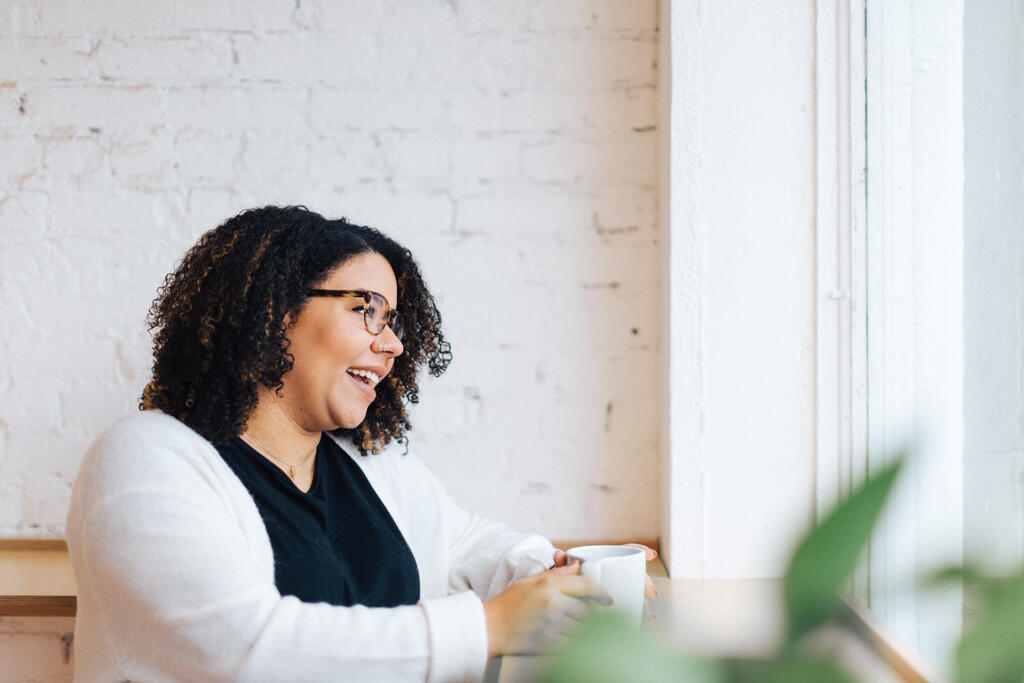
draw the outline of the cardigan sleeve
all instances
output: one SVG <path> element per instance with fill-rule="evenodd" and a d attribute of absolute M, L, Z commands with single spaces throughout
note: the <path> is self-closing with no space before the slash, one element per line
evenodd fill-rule
<path fill-rule="evenodd" d="M 273 572 L 260 562 L 228 493 L 202 449 L 210 444 L 183 439 L 180 432 L 149 420 L 146 429 L 115 429 L 100 438 L 85 458 L 73 495 L 68 527 L 68 542 L 83 604 L 94 608 L 82 618 L 93 620 L 123 680 L 288 681 L 359 680 L 390 681 L 447 681 L 478 680 L 482 671 L 478 648 L 459 646 L 462 630 L 486 632 L 480 600 L 468 593 L 425 601 L 418 605 L 392 608 L 341 607 L 320 603 L 304 603 L 292 596 L 281 596 L 273 582 Z"/>
<path fill-rule="evenodd" d="M 426 465 L 414 455 L 403 456 L 411 475 L 404 478 L 420 489 L 412 494 L 413 500 L 432 501 L 439 513 L 447 544 L 449 571 L 448 578 L 450 591 L 473 590 L 483 601 L 492 598 L 513 582 L 547 569 L 553 565 L 554 546 L 542 535 L 519 533 L 502 523 L 468 511 L 455 500 Z"/>

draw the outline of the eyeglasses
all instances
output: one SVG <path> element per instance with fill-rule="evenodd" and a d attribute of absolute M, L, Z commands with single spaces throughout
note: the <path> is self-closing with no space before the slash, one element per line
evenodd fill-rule
<path fill-rule="evenodd" d="M 362 298 L 365 304 L 362 308 L 364 323 L 367 331 L 376 336 L 382 333 L 386 327 L 390 327 L 395 336 L 400 340 L 404 335 L 404 321 L 400 313 L 396 310 L 392 310 L 384 296 L 376 292 L 365 290 L 344 290 L 310 289 L 305 293 L 309 296 L 341 298 L 346 297 L 355 297 Z"/>

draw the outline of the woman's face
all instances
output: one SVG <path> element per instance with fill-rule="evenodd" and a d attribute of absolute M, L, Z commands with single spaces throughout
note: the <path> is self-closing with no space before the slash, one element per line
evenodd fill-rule
<path fill-rule="evenodd" d="M 294 357 L 294 366 L 283 378 L 284 385 L 276 402 L 297 424 L 312 432 L 356 427 L 363 421 L 369 406 L 376 396 L 373 387 L 391 371 L 395 358 L 403 352 L 403 345 L 388 326 L 376 337 L 365 328 L 362 310 L 365 301 L 358 297 L 311 297 L 287 333 L 290 343 L 289 351 Z M 388 262 L 378 253 L 365 253 L 356 256 L 334 269 L 327 278 L 315 286 L 322 289 L 375 291 L 383 295 L 393 309 L 398 305 L 396 278 Z M 354 369 L 375 374 L 377 379 L 353 374 Z"/>

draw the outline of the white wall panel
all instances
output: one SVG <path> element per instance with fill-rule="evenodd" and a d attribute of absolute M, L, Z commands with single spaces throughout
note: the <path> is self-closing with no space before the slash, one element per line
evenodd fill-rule
<path fill-rule="evenodd" d="M 1021 3 L 1004 0 L 980 0 L 966 3 L 964 20 L 965 176 L 964 219 L 965 368 L 964 403 L 965 412 L 964 515 L 966 556 L 999 571 L 1016 571 L 1024 559 L 1024 8 Z"/>
<path fill-rule="evenodd" d="M 814 508 L 815 346 L 814 10 L 812 3 L 687 2 L 665 3 L 662 18 L 671 42 L 661 50 L 671 69 L 663 78 L 663 125 L 662 232 L 670 248 L 664 255 L 663 360 L 670 368 L 663 441 L 663 528 L 673 576 L 780 577 L 797 536 L 812 520 Z"/>

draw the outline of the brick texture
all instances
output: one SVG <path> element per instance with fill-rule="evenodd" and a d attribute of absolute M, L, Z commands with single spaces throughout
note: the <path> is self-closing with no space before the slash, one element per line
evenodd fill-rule
<path fill-rule="evenodd" d="M 656 25 L 654 1 L 338 3 L 167 3 L 141 11 L 132 3 L 9 2 L 0 24 L 2 196 L 0 211 L 3 330 L 3 470 L 9 474 L 0 534 L 60 536 L 67 493 L 82 444 L 133 404 L 148 368 L 147 343 L 140 335 L 146 308 L 161 277 L 199 234 L 243 207 L 272 202 L 303 202 L 318 210 L 379 226 L 414 246 L 443 305 L 457 359 L 449 376 L 426 385 L 416 443 L 467 504 L 558 536 L 650 534 L 655 512 L 647 488 L 620 484 L 626 475 L 653 479 L 655 419 L 640 409 L 633 422 L 617 421 L 629 408 L 613 409 L 605 432 L 605 405 L 650 400 L 655 382 Z M 563 479 L 548 476 L 540 469 L 556 443 L 565 450 Z M 446 425 L 443 418 L 465 399 L 472 388 L 471 423 Z M 477 481 L 492 478 L 492 465 L 509 486 L 500 497 L 484 494 Z M 603 494 L 581 508 L 559 504 L 594 484 Z M 606 505 L 616 511 L 612 522 L 595 523 L 592 510 Z M 557 519 L 541 520 L 538 507 L 557 507 Z M 524 482 L 550 479 L 546 496 Z M 626 435 L 613 447 L 606 435 L 615 428 Z"/>
<path fill-rule="evenodd" d="M 656 533 L 657 347 L 656 0 L 487 0 L 345 1 L 323 0 L 179 0 L 169 3 L 9 0 L 0 7 L 0 400 L 0 536 L 62 536 L 70 486 L 85 446 L 99 431 L 134 407 L 150 366 L 144 316 L 162 278 L 200 234 L 243 208 L 270 203 L 303 203 L 323 213 L 378 226 L 413 248 L 439 301 L 456 359 L 446 377 L 424 380 L 413 443 L 465 505 L 523 528 L 562 538 L 649 537 Z M 63 680 L 56 627 L 44 635 L 19 634 L 18 647 L 55 653 L 31 680 Z"/>

